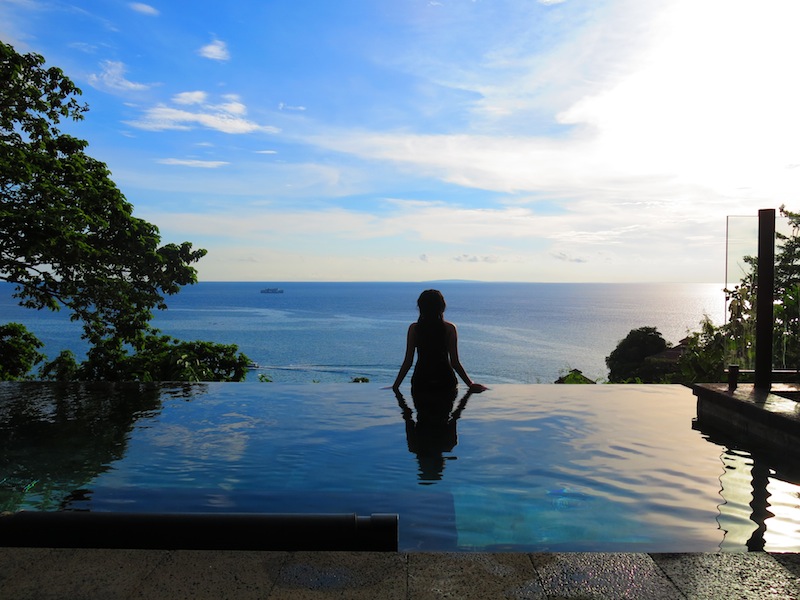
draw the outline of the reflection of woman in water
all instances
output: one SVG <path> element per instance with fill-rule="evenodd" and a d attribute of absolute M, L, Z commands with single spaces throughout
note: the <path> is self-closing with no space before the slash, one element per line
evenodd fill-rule
<path fill-rule="evenodd" d="M 415 398 L 420 393 L 427 395 L 433 393 L 455 394 L 457 384 L 456 373 L 464 381 L 470 392 L 479 393 L 488 388 L 472 381 L 461 364 L 458 356 L 457 333 L 455 325 L 444 320 L 443 316 L 446 306 L 444 298 L 438 290 L 425 290 L 419 297 L 417 302 L 420 314 L 417 322 L 411 324 L 408 329 L 405 357 L 392 388 L 397 391 L 412 365 L 415 352 L 418 356 L 412 377 L 412 394 Z"/>
<path fill-rule="evenodd" d="M 409 451 L 417 455 L 419 470 L 418 476 L 422 485 L 429 485 L 442 478 L 446 460 L 456 457 L 445 457 L 444 454 L 451 452 L 458 442 L 457 428 L 456 423 L 464 409 L 472 392 L 467 391 L 454 411 L 453 408 L 456 395 L 454 389 L 452 393 L 426 394 L 417 393 L 414 397 L 414 405 L 417 411 L 415 422 L 413 413 L 400 392 L 395 392 L 398 403 L 402 410 L 405 423 L 407 442 Z"/>

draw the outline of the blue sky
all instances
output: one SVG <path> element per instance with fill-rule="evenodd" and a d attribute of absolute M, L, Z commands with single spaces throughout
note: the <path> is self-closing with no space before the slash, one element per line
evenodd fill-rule
<path fill-rule="evenodd" d="M 503 281 L 722 281 L 725 273 L 725 215 L 756 215 L 758 208 L 800 208 L 800 86 L 795 80 L 800 6 L 793 0 L 395 0 L 167 2 L 0 0 L 0 38 L 22 52 L 38 52 L 81 86 L 90 109 L 84 121 L 64 128 L 90 142 L 89 153 L 105 162 L 138 215 L 158 225 L 165 241 L 190 241 L 210 252 L 198 265 L 201 280 L 316 281 L 471 279 Z"/>

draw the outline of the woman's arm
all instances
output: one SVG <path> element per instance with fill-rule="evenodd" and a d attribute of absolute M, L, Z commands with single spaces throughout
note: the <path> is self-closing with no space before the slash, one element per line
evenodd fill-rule
<path fill-rule="evenodd" d="M 392 388 L 393 390 L 397 391 L 413 363 L 413 359 L 416 346 L 416 323 L 412 323 L 408 328 L 406 349 L 404 359 Z"/>
<path fill-rule="evenodd" d="M 457 330 L 454 324 L 446 322 L 448 350 L 451 366 L 467 386 L 471 392 L 479 393 L 488 389 L 487 387 L 481 384 L 472 382 L 461 363 L 458 354 L 458 347 Z"/>

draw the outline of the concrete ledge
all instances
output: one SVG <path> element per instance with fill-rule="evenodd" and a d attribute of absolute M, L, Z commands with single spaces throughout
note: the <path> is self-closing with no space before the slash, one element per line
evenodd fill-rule
<path fill-rule="evenodd" d="M 697 424 L 702 428 L 709 428 L 716 430 L 745 445 L 754 445 L 783 453 L 800 454 L 800 403 L 792 399 L 773 393 L 754 389 L 752 384 L 741 385 L 731 392 L 725 384 L 696 384 L 692 388 L 697 400 Z M 776 388 L 772 391 L 779 392 L 785 387 L 787 395 L 797 391 L 796 386 L 781 385 L 781 390 Z"/>

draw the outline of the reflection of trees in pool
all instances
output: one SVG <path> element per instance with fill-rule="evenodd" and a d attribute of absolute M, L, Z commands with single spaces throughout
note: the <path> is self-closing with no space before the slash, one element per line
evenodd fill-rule
<path fill-rule="evenodd" d="M 83 489 L 98 475 L 109 469 L 111 464 L 124 456 L 130 433 L 137 420 L 157 415 L 162 409 L 162 396 L 177 397 L 192 397 L 203 391 L 204 385 L 184 385 L 164 387 L 157 384 L 133 383 L 77 383 L 5 382 L 0 385 L 0 511 L 16 511 L 22 509 L 53 510 L 68 508 L 73 500 L 85 500 L 92 491 Z"/>
<path fill-rule="evenodd" d="M 408 450 L 418 456 L 420 485 L 429 485 L 442 479 L 445 463 L 450 457 L 445 457 L 444 453 L 452 451 L 458 442 L 456 422 L 465 408 L 471 393 L 467 392 L 462 398 L 454 411 L 453 409 L 457 395 L 455 390 L 451 393 L 412 393 L 414 406 L 417 412 L 417 418 L 415 422 L 413 412 L 401 394 L 396 391 L 396 396 L 405 420 Z"/>

